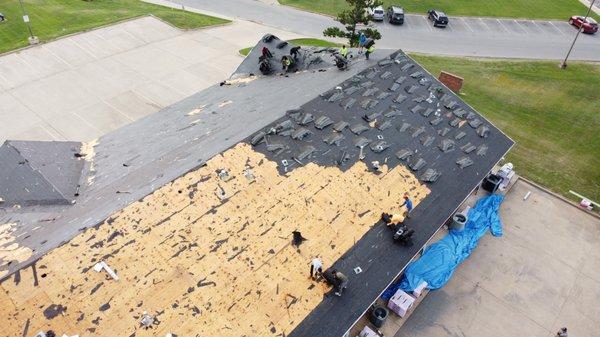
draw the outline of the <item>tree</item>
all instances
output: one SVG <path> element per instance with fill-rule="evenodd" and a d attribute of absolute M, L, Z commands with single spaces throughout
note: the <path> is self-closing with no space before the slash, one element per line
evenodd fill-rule
<path fill-rule="evenodd" d="M 384 5 L 381 0 L 346 0 L 350 7 L 350 8 L 339 13 L 335 20 L 344 25 L 346 31 L 344 31 L 338 27 L 329 27 L 323 31 L 324 36 L 347 38 L 351 47 L 358 47 L 359 32 L 357 32 L 357 24 L 361 24 L 368 25 L 369 22 L 373 21 L 373 17 L 368 10 L 369 9 Z M 381 34 L 376 29 L 368 28 L 362 31 L 367 38 L 371 38 L 375 40 L 381 39 Z"/>

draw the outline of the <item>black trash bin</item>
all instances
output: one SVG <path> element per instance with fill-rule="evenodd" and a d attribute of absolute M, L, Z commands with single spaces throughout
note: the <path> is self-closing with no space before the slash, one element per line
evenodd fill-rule
<path fill-rule="evenodd" d="M 389 313 L 388 309 L 382 306 L 376 305 L 373 309 L 370 316 L 370 320 L 373 325 L 378 328 L 381 328 L 385 322 L 389 314 Z"/>

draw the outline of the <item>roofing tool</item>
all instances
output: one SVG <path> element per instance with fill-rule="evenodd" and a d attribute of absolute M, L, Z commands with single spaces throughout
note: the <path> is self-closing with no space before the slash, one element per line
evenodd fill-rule
<path fill-rule="evenodd" d="M 119 279 L 119 278 L 115 272 L 103 261 L 96 263 L 93 268 L 96 272 L 100 272 L 103 269 L 116 281 L 120 280 Z"/>

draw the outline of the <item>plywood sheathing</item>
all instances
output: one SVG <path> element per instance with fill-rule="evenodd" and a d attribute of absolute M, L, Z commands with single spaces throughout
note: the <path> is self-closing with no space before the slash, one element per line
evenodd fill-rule
<path fill-rule="evenodd" d="M 102 225 L 87 230 L 68 243 L 52 251 L 35 264 L 37 278 L 32 268 L 21 270 L 19 282 L 9 279 L 0 285 L 1 313 L 0 323 L 9 336 L 21 335 L 26 325 L 30 332 L 51 329 L 60 334 L 87 336 L 160 336 L 170 332 L 184 336 L 286 336 L 318 304 L 329 289 L 324 284 L 312 282 L 308 277 L 309 261 L 318 254 L 328 266 L 341 257 L 371 228 L 383 211 L 399 213 L 403 194 L 408 191 L 417 205 L 430 191 L 402 166 L 374 175 L 360 161 L 344 172 L 335 167 L 322 167 L 311 163 L 282 176 L 278 172 L 275 164 L 245 144 L 239 145 L 210 160 L 207 165 L 180 178 L 115 214 Z M 104 271 L 97 273 L 90 267 L 102 259 L 119 274 L 120 281 L 113 281 Z M 158 324 L 151 330 L 140 329 L 139 319 L 143 311 L 157 315 Z M 43 311 L 53 304 L 67 308 L 52 319 L 46 318 Z M 307 240 L 298 248 L 291 245 L 292 230 L 299 230 Z M 225 182 L 219 179 L 216 171 L 226 168 L 233 178 Z M 251 183 L 243 174 L 246 165 L 250 167 L 256 179 Z M 221 202 L 216 193 L 220 186 L 229 198 Z"/>

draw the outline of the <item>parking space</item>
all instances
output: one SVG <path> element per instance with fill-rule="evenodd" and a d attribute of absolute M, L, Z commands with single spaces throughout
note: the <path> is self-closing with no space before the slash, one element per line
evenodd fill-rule
<path fill-rule="evenodd" d="M 385 32 L 400 34 L 407 32 L 418 33 L 434 32 L 437 34 L 446 34 L 451 33 L 452 35 L 473 37 L 482 36 L 492 36 L 504 38 L 517 38 L 521 37 L 526 38 L 541 36 L 545 39 L 568 40 L 566 37 L 575 35 L 578 30 L 566 22 L 558 21 L 552 21 L 513 19 L 479 18 L 461 17 L 450 17 L 448 26 L 445 28 L 434 28 L 432 22 L 423 15 L 406 14 L 404 25 L 391 25 L 386 21 L 372 24 L 377 28 Z M 585 35 L 582 39 L 599 39 L 597 35 Z"/>

